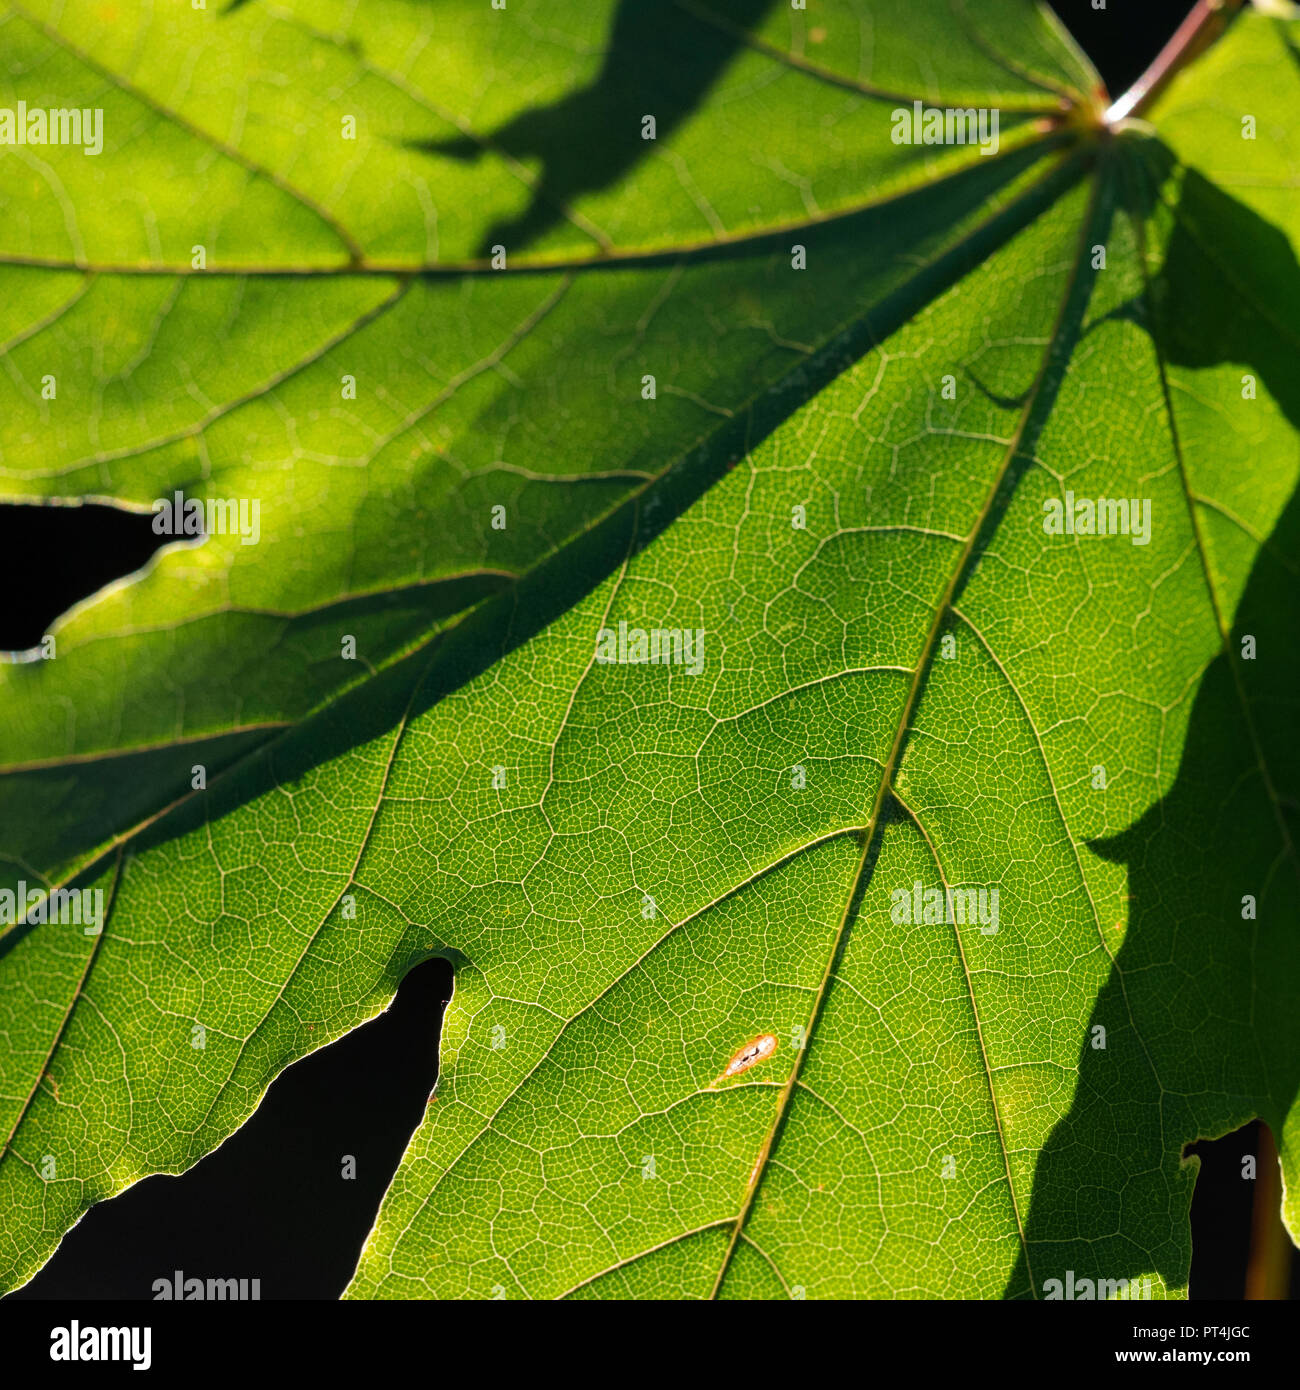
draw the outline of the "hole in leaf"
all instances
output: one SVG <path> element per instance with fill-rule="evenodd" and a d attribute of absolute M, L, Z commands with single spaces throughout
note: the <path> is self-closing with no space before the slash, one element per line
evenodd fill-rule
<path fill-rule="evenodd" d="M 101 504 L 0 504 L 0 555 L 4 555 L 9 575 L 4 603 L 0 605 L 0 651 L 21 652 L 39 645 L 55 619 L 108 584 L 140 570 L 160 547 L 175 540 L 174 536 L 154 534 L 151 512 L 136 512 Z"/>
<path fill-rule="evenodd" d="M 11 1299 L 154 1299 L 153 1281 L 175 1277 L 260 1280 L 260 1299 L 337 1299 L 351 1278 L 364 1241 L 407 1144 L 422 1119 L 435 1081 L 442 1016 L 451 993 L 452 967 L 444 960 L 429 960 L 407 973 L 388 1012 L 290 1067 L 273 1083 L 255 1114 L 219 1148 L 181 1176 L 154 1176 L 92 1209 L 68 1235 L 49 1263 Z M 355 1157 L 355 1179 L 342 1178 L 344 1155 Z"/>
<path fill-rule="evenodd" d="M 1096 8 L 1093 0 L 1049 0 L 1053 8 L 1100 73 L 1112 98 L 1119 96 L 1143 72 L 1194 7 L 1193 0 L 1145 0 L 1139 5 L 1114 3 L 1103 9 Z"/>

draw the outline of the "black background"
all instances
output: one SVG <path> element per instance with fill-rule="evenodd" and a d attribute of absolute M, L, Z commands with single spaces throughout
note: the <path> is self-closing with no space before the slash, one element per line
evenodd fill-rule
<path fill-rule="evenodd" d="M 153 1177 L 90 1212 L 38 1276 L 13 1298 L 150 1298 L 152 1282 L 179 1269 L 201 1277 L 260 1277 L 263 1298 L 336 1298 L 349 1280 L 362 1244 L 407 1141 L 420 1119 L 436 1078 L 437 1036 L 452 980 L 450 966 L 432 961 L 409 974 L 387 1014 L 284 1072 L 248 1124 L 182 1178 Z M 0 650 L 37 645 L 53 618 L 104 584 L 139 568 L 156 547 L 149 516 L 90 506 L 79 508 L 0 507 L 0 551 L 10 559 L 7 600 L 0 615 Z M 1239 1298 L 1242 1292 L 1254 1185 L 1241 1178 L 1241 1156 L 1254 1151 L 1255 1125 L 1223 1139 L 1195 1146 L 1204 1162 L 1192 1209 L 1194 1250 L 1190 1290 L 1193 1298 Z M 1116 95 L 1140 74 L 1191 7 L 1186 0 L 1111 0 L 1100 10 L 1090 0 L 1059 0 L 1055 7 Z M 356 1180 L 340 1179 L 343 1155 L 356 1158 Z M 61 557 L 52 571 L 48 556 Z"/>

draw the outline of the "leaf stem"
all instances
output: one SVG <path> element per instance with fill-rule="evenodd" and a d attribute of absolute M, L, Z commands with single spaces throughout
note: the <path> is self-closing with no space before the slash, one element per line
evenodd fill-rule
<path fill-rule="evenodd" d="M 1113 102 L 1102 118 L 1109 127 L 1130 116 L 1139 116 L 1148 109 L 1174 76 L 1197 57 L 1219 37 L 1244 4 L 1246 0 L 1199 0 L 1154 60 L 1129 89 Z"/>
<path fill-rule="evenodd" d="M 1252 1211 L 1250 1252 L 1247 1266 L 1244 1296 L 1246 1300 L 1287 1300 L 1289 1293 L 1293 1246 L 1280 1214 L 1282 1195 L 1278 1151 L 1269 1127 L 1262 1119 L 1258 1125 L 1256 1187 Z"/>

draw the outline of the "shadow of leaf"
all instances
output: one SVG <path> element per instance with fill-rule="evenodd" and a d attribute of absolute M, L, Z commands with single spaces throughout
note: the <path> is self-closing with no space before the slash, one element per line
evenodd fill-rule
<path fill-rule="evenodd" d="M 977 165 L 921 192 L 810 229 L 804 239 L 831 280 L 842 326 L 814 353 L 792 355 L 790 371 L 690 448 L 649 488 L 631 494 L 600 521 L 570 537 L 505 591 L 483 599 L 437 636 L 287 730 L 214 737 L 199 743 L 11 773 L 0 778 L 0 823 L 8 827 L 0 852 L 0 873 L 32 880 L 80 865 L 72 882 L 88 881 L 104 862 L 97 848 L 109 836 L 127 836 L 134 850 L 182 835 L 394 728 L 409 708 L 413 718 L 552 623 L 664 528 L 822 388 L 971 270 L 1072 185 L 1084 166 L 1066 162 L 1025 197 L 1011 202 L 970 237 L 918 264 L 928 244 L 943 246 L 946 231 L 1029 168 L 1038 156 L 1030 149 Z M 764 284 L 789 271 L 788 237 L 773 236 L 686 258 L 692 263 L 731 262 L 741 276 Z M 392 618 L 381 599 L 347 611 L 347 630 L 363 637 Z M 447 612 L 456 595 L 435 590 L 397 612 L 403 619 Z M 20 925 L 0 931 L 0 960 L 27 934 Z M 190 793 L 191 767 L 197 761 L 209 766 L 207 791 Z M 901 265 L 907 272 L 888 292 L 880 290 L 882 273 Z"/>
<path fill-rule="evenodd" d="M 1101 858 L 1128 866 L 1130 899 L 1127 929 L 1085 1030 L 1074 1099 L 1038 1158 L 1021 1255 L 1004 1291 L 1008 1297 L 1044 1296 L 1048 1279 L 1124 1279 L 1155 1271 L 1171 1290 L 1186 1286 L 1191 1254 L 1188 1216 L 1199 1159 L 1181 1157 L 1188 1142 L 1224 1135 L 1260 1115 L 1278 1134 L 1300 1086 L 1300 1013 L 1295 1006 L 1300 950 L 1294 907 L 1297 885 L 1290 821 L 1300 783 L 1300 754 L 1295 737 L 1300 670 L 1293 634 L 1300 528 L 1299 492 L 1290 500 L 1254 562 L 1235 614 L 1227 610 L 1228 652 L 1211 662 L 1197 692 L 1176 779 L 1170 791 L 1128 830 L 1088 847 Z M 1152 293 L 1155 338 L 1170 369 L 1239 364 L 1259 377 L 1290 423 L 1300 429 L 1300 381 L 1293 324 L 1300 321 L 1300 271 L 1290 245 L 1277 230 L 1194 172 L 1185 170 L 1172 236 Z M 1239 659 L 1246 634 L 1257 640 L 1256 659 Z M 1242 920 L 1247 896 L 1257 903 L 1257 919 Z M 1102 935 L 1119 934 L 1103 915 Z"/>
<path fill-rule="evenodd" d="M 677 7 L 622 0 L 614 16 L 600 69 L 588 84 L 551 104 L 529 107 L 481 138 L 463 136 L 416 146 L 434 154 L 470 161 L 494 147 L 527 166 L 540 161 L 541 169 L 528 206 L 516 217 L 495 223 L 485 234 L 477 254 L 486 259 L 498 243 L 513 253 L 534 241 L 568 215 L 568 210 L 585 195 L 614 186 L 656 146 L 642 135 L 643 118 L 654 116 L 656 141 L 665 139 L 701 104 L 743 42 L 743 34 L 758 24 L 775 0 L 728 0 L 728 31 L 702 22 Z"/>

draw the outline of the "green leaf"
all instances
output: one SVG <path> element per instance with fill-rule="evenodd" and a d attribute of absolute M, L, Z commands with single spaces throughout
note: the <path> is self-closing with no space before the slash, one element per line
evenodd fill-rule
<path fill-rule="evenodd" d="M 1263 1116 L 1280 1142 L 1291 1231 L 1300 1231 L 1295 808 L 1297 349 L 1295 22 L 1245 14 L 1134 123 L 1100 125 L 1094 75 L 1047 10 L 1020 0 L 909 4 L 511 4 L 261 5 L 104 18 L 93 5 L 7 7 L 8 105 L 102 104 L 105 150 L 9 150 L 0 221 L 0 490 L 9 502 L 104 499 L 142 510 L 173 492 L 260 500 L 261 537 L 179 545 L 55 623 L 56 659 L 5 666 L 0 818 L 3 881 L 103 891 L 103 932 L 29 918 L 0 932 L 0 1287 L 25 1283 L 87 1207 L 153 1172 L 182 1172 L 241 1125 L 283 1067 L 378 1013 L 412 965 L 437 954 L 455 963 L 437 1090 L 380 1211 L 349 1291 L 353 1296 L 1039 1296 L 1066 1274 L 1186 1290 L 1192 1141 Z M 1001 147 L 894 145 L 891 112 L 912 103 L 999 108 Z M 1150 502 L 1148 536 L 1052 535 L 1047 509 L 1069 496 Z M 688 632 L 680 663 L 603 662 L 602 632 Z"/>

